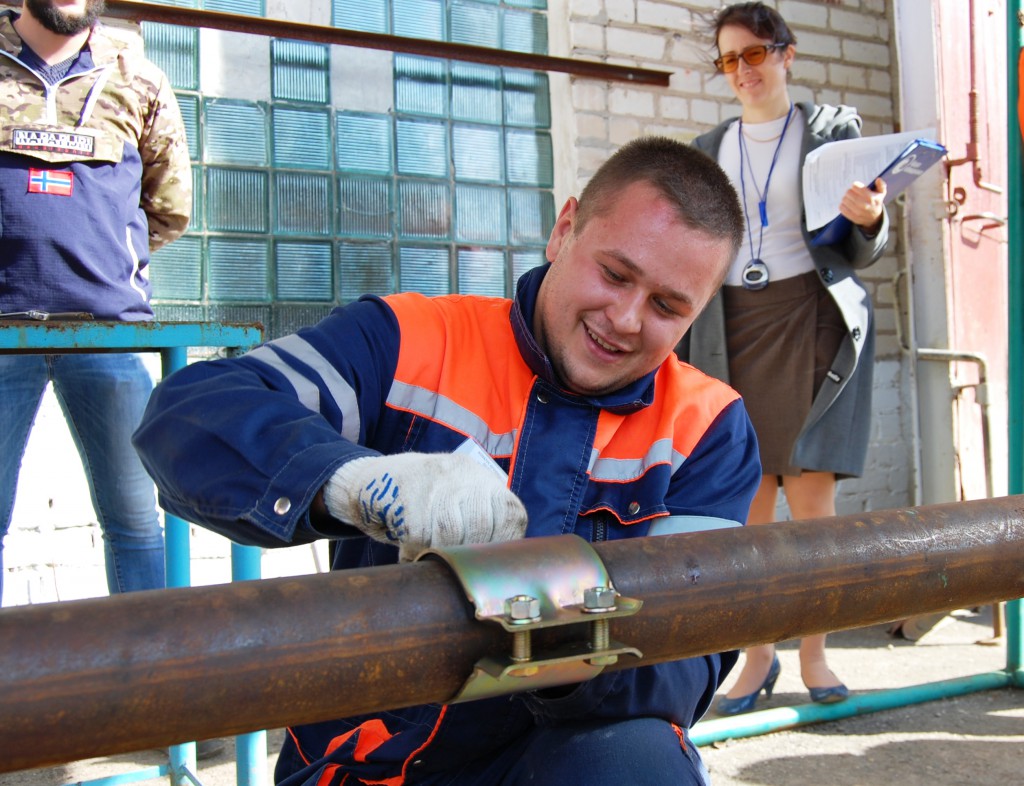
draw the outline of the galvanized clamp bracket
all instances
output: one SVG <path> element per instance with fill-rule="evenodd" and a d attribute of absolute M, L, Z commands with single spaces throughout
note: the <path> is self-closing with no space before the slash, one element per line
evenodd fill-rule
<path fill-rule="evenodd" d="M 426 550 L 421 556 L 441 559 L 452 569 L 475 608 L 476 619 L 498 623 L 512 635 L 510 655 L 488 656 L 477 662 L 471 675 L 450 704 L 577 682 L 593 678 L 622 655 L 642 656 L 641 651 L 610 639 L 609 620 L 638 612 L 643 602 L 617 594 L 602 561 L 587 541 L 573 534 L 549 537 L 527 539 L 501 544 L 500 548 L 472 545 Z M 549 651 L 533 652 L 530 632 L 543 628 L 586 624 L 588 632 L 580 640 L 557 646 Z"/>

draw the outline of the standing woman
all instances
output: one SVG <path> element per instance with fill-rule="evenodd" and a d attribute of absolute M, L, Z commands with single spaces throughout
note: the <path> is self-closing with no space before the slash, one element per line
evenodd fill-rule
<path fill-rule="evenodd" d="M 855 225 L 846 239 L 831 246 L 814 247 L 803 216 L 801 167 L 809 151 L 827 142 L 860 136 L 861 120 L 853 108 L 792 102 L 786 81 L 795 56 L 796 38 L 780 15 L 759 1 L 729 5 L 715 15 L 711 30 L 720 56 L 714 61 L 738 99 L 743 113 L 694 140 L 695 145 L 717 160 L 730 177 L 746 210 L 748 244 L 735 259 L 722 288 L 690 331 L 689 346 L 680 345 L 680 354 L 696 366 L 728 382 L 742 394 L 759 440 L 763 475 L 747 524 L 756 525 L 774 522 L 778 492 L 781 484 L 794 520 L 835 516 L 836 480 L 862 474 L 869 435 L 874 337 L 870 296 L 854 271 L 878 260 L 888 236 L 884 181 L 875 182 L 875 192 L 859 182 L 851 185 L 837 209 Z M 772 644 L 747 649 L 744 667 L 731 691 L 717 705 L 719 715 L 733 715 L 753 710 L 762 689 L 770 697 L 781 668 Z M 825 703 L 845 700 L 849 690 L 827 666 L 824 634 L 800 641 L 800 673 L 813 701 Z"/>

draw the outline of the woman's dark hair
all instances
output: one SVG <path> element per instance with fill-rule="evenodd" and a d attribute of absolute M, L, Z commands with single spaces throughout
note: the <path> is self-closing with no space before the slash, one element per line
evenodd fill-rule
<path fill-rule="evenodd" d="M 716 46 L 721 28 L 731 25 L 744 27 L 757 37 L 779 44 L 795 45 L 797 40 L 785 21 L 777 11 L 761 2 L 747 2 L 726 6 L 714 15 L 709 25 L 709 32 Z"/>

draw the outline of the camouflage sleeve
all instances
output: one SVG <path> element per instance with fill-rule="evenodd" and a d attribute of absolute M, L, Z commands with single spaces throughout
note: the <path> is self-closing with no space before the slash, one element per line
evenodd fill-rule
<path fill-rule="evenodd" d="M 188 227 L 192 204 L 192 178 L 188 142 L 178 103 L 167 78 L 155 65 L 151 65 L 158 80 L 139 147 L 143 165 L 141 205 L 148 218 L 150 251 L 155 250 L 178 238 Z"/>

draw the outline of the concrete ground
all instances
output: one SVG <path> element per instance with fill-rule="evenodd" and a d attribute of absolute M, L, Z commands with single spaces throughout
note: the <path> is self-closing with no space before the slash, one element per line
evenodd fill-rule
<path fill-rule="evenodd" d="M 873 786 L 884 783 L 905 786 L 998 786 L 1024 782 L 1024 691 L 1008 689 L 977 693 L 705 746 L 702 750 L 715 786 Z M 990 609 L 958 611 L 916 642 L 891 638 L 884 625 L 836 633 L 829 636 L 829 663 L 855 693 L 923 684 L 999 670 L 1006 666 L 1005 645 L 988 643 L 992 635 Z M 0 786 L 64 786 L 166 764 L 166 755 L 155 750 L 95 759 L 52 768 L 0 775 Z M 783 669 L 773 699 L 759 703 L 759 708 L 775 708 L 805 703 L 808 696 L 799 679 L 795 641 L 779 645 Z M 221 755 L 199 763 L 197 775 L 202 786 L 232 786 L 237 782 L 232 739 L 227 739 Z M 283 731 L 268 732 L 267 784 L 271 783 L 273 762 Z M 144 786 L 163 786 L 170 778 L 160 777 L 139 781 Z"/>

